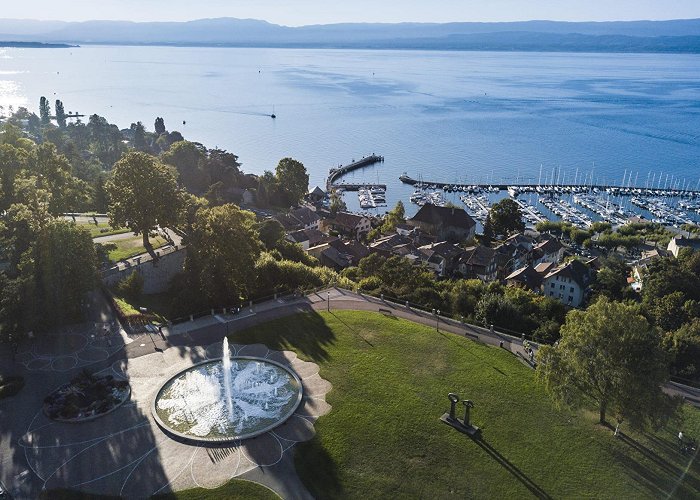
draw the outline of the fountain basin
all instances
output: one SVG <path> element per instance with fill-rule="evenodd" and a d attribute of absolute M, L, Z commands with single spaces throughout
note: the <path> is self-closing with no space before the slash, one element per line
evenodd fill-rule
<path fill-rule="evenodd" d="M 202 362 L 179 372 L 172 377 L 161 387 L 152 403 L 152 414 L 159 426 L 167 432 L 188 441 L 225 443 L 258 436 L 284 423 L 297 409 L 303 396 L 301 380 L 289 367 L 268 359 L 245 356 L 230 357 L 230 377 L 224 377 L 224 358 Z M 229 389 L 231 405 L 228 404 L 227 389 L 224 383 L 225 378 L 230 379 Z"/>

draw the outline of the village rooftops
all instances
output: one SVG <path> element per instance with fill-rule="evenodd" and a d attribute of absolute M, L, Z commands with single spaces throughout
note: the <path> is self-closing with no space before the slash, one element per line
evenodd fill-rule
<path fill-rule="evenodd" d="M 569 278 L 578 285 L 581 289 L 585 289 L 589 282 L 590 270 L 586 265 L 578 260 L 574 259 L 567 263 L 559 266 L 547 274 L 544 278 L 545 280 L 557 276 L 561 278 Z"/>
<path fill-rule="evenodd" d="M 481 267 L 486 267 L 491 264 L 496 254 L 496 250 L 482 245 L 476 246 L 465 248 L 461 261 L 470 266 Z"/>
<path fill-rule="evenodd" d="M 431 204 L 425 203 L 410 221 L 423 223 L 436 226 L 441 225 L 448 227 L 453 227 L 468 230 L 476 225 L 475 221 L 461 208 L 447 207 L 441 207 Z"/>
<path fill-rule="evenodd" d="M 508 284 L 516 284 L 525 288 L 536 291 L 540 289 L 544 275 L 531 266 L 528 265 L 515 271 L 505 278 Z"/>

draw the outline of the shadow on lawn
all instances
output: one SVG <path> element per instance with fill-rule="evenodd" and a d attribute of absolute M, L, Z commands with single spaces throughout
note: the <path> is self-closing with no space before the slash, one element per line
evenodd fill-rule
<path fill-rule="evenodd" d="M 341 318 L 331 311 L 330 313 L 335 319 L 341 323 L 356 336 L 358 337 L 366 343 L 371 347 L 375 347 L 374 346 L 371 342 L 366 339 L 355 329 L 347 323 L 341 319 Z"/>
<path fill-rule="evenodd" d="M 624 433 L 618 433 L 618 439 L 633 450 L 651 462 L 652 466 L 642 463 L 623 451 L 616 453 L 618 460 L 628 468 L 636 480 L 654 494 L 671 497 L 692 498 L 697 498 L 700 491 L 700 481 L 693 475 L 686 470 L 685 465 L 677 465 L 670 461 L 659 453 L 651 449 Z M 678 450 L 674 449 L 668 442 L 657 437 L 648 435 L 654 443 L 658 443 L 665 448 L 664 452 L 678 458 L 681 462 L 692 457 L 680 456 Z"/>
<path fill-rule="evenodd" d="M 341 483 L 337 464 L 320 442 L 317 436 L 310 441 L 298 444 L 295 450 L 294 461 L 298 476 L 309 491 L 316 498 L 342 498 L 346 496 Z"/>
<path fill-rule="evenodd" d="M 169 338 L 169 346 L 176 347 L 181 357 L 189 357 L 194 363 L 207 359 L 204 353 L 191 349 L 191 346 L 204 346 L 221 342 L 224 336 L 228 336 L 231 342 L 239 344 L 263 344 L 273 351 L 294 350 L 307 359 L 317 363 L 330 359 L 326 346 L 335 342 L 335 335 L 322 318 L 315 312 L 310 304 L 302 303 L 283 308 L 275 309 L 246 316 L 233 321 L 208 325 L 186 335 L 181 335 Z"/>
<path fill-rule="evenodd" d="M 552 497 L 548 494 L 538 485 L 526 475 L 517 467 L 488 443 L 480 436 L 473 439 L 473 441 L 496 461 L 501 465 L 519 481 L 536 497 L 542 499 L 551 499 Z"/>

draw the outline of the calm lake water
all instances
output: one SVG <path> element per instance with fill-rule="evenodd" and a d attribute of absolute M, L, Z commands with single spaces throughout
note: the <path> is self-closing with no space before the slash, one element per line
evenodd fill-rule
<path fill-rule="evenodd" d="M 151 130 L 156 116 L 163 116 L 168 130 L 180 130 L 188 139 L 227 149 L 239 155 L 245 171 L 257 173 L 273 169 L 280 158 L 289 155 L 305 163 L 313 183 L 323 187 L 328 168 L 374 152 L 385 156 L 385 163 L 352 174 L 347 180 L 388 183 L 388 204 L 407 199 L 413 189 L 397 181 L 401 173 L 444 182 L 538 182 L 542 165 L 543 181 L 555 175 L 568 182 L 592 173 L 599 182 L 621 183 L 625 170 L 643 187 L 649 175 L 681 178 L 695 188 L 700 176 L 700 55 L 519 53 L 138 47 L 90 46 L 71 49 L 0 49 L 0 105 L 22 105 L 36 111 L 40 96 L 63 100 L 66 110 L 100 114 L 123 128 L 140 119 Z M 346 195 L 349 205 L 357 207 L 357 196 Z M 268 117 L 275 107 L 276 121 Z"/>

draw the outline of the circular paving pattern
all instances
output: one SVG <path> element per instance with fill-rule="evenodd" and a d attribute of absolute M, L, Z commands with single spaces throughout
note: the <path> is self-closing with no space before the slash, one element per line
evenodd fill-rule
<path fill-rule="evenodd" d="M 77 368 L 86 367 L 99 362 L 105 361 L 112 355 L 124 347 L 124 340 L 120 334 L 118 325 L 113 325 L 98 323 L 91 323 L 62 328 L 56 331 L 42 334 L 40 339 L 36 339 L 28 344 L 16 354 L 16 362 L 25 366 L 28 371 L 50 371 L 63 372 Z"/>
<path fill-rule="evenodd" d="M 332 409 L 324 400 L 332 385 L 318 375 L 318 365 L 298 359 L 294 352 L 269 350 L 265 345 L 230 345 L 231 356 L 253 356 L 279 363 L 299 376 L 303 393 L 299 405 L 284 423 L 253 438 L 233 441 L 224 445 L 184 442 L 163 432 L 151 416 L 152 404 L 162 385 L 176 374 L 203 361 L 221 359 L 220 344 L 206 347 L 170 348 L 164 352 L 116 362 L 96 375 L 110 375 L 127 377 L 131 388 L 131 399 L 113 412 L 95 421 L 70 425 L 51 421 L 38 409 L 26 432 L 19 440 L 30 468 L 39 477 L 45 489 L 63 488 L 128 498 L 144 498 L 154 494 L 196 487 L 215 488 L 258 467 L 285 467 L 291 462 L 282 458 L 296 443 L 309 440 L 315 435 L 314 421 Z M 293 464 L 286 473 L 294 475 Z"/>

